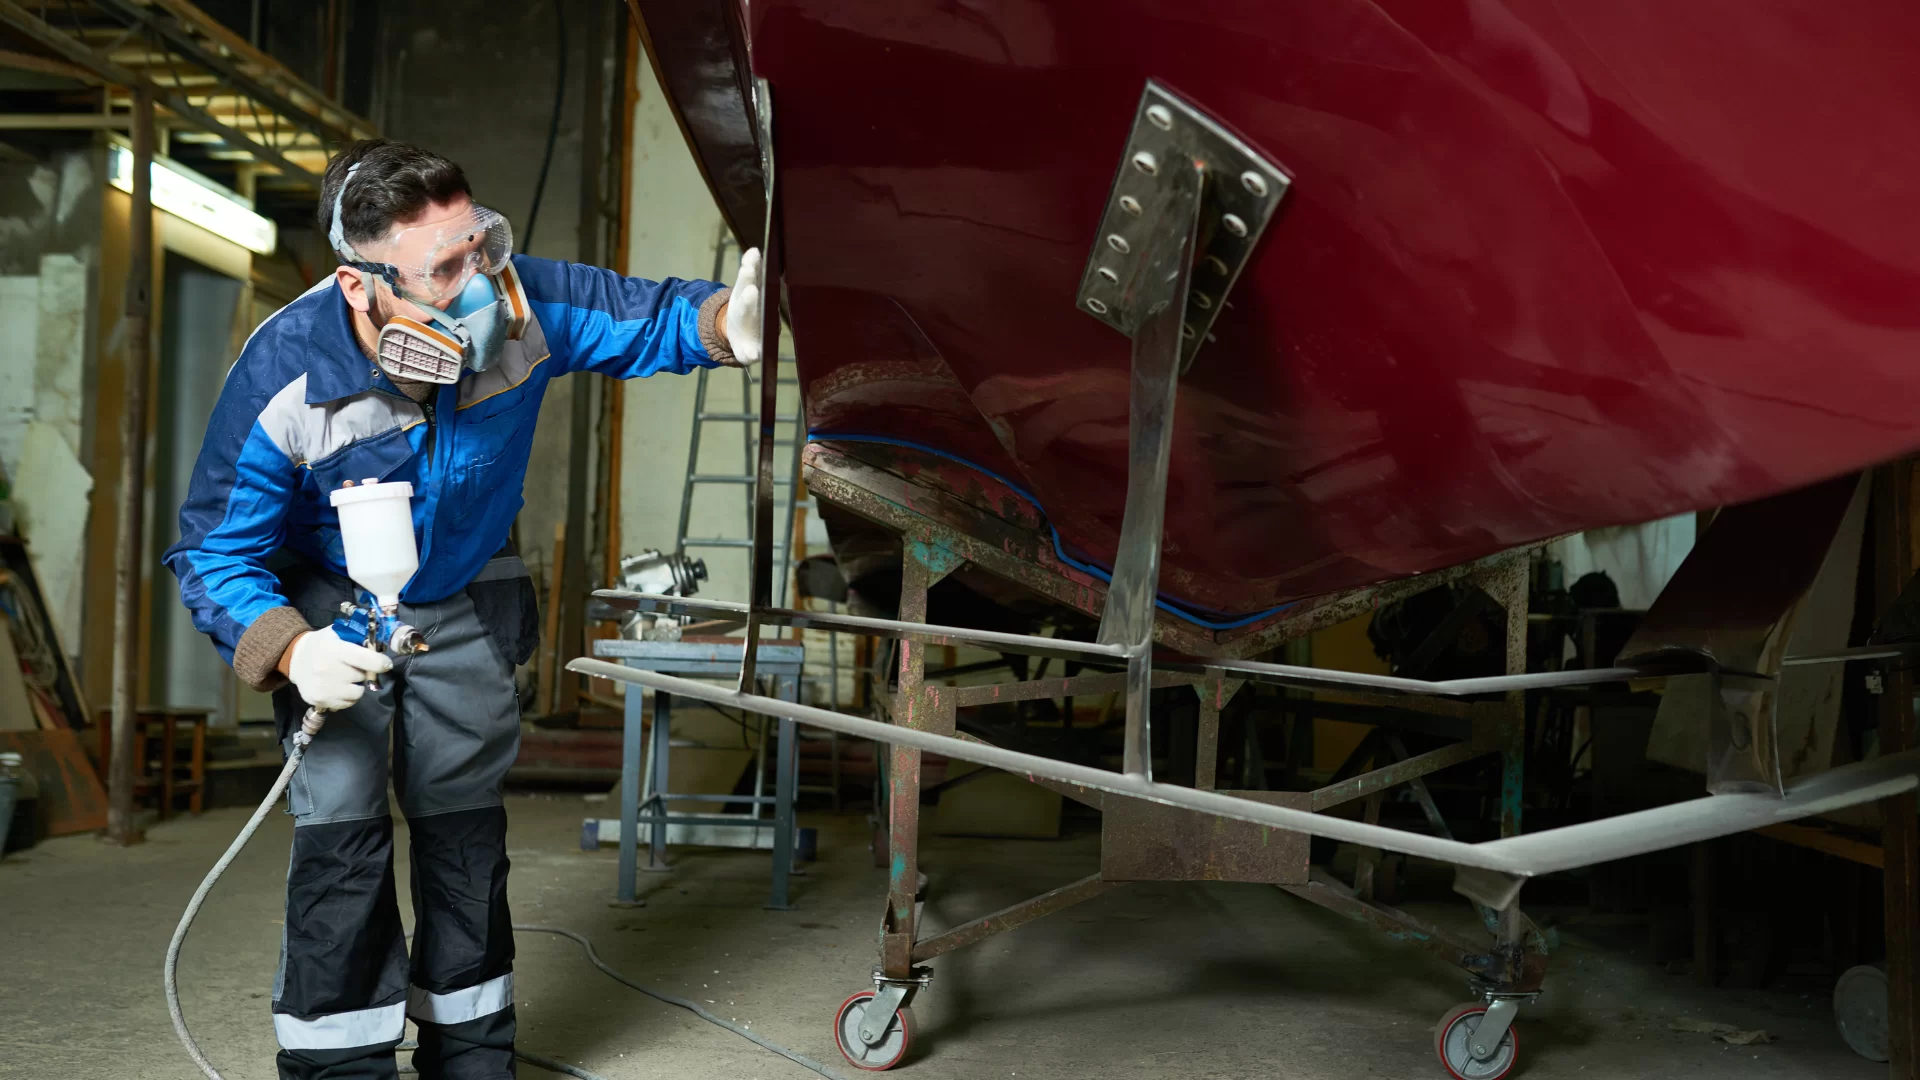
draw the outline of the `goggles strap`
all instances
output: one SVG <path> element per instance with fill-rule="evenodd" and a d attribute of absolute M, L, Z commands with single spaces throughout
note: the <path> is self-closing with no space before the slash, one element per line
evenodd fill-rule
<path fill-rule="evenodd" d="M 366 261 L 345 237 L 342 217 L 344 194 L 360 166 L 358 162 L 348 169 L 336 191 L 328 233 L 329 242 L 337 256 L 351 264 L 364 264 Z"/>

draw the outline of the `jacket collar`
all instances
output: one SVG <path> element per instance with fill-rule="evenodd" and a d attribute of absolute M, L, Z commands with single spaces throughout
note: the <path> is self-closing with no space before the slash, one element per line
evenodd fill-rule
<path fill-rule="evenodd" d="M 363 352 L 353 332 L 352 309 L 335 286 L 322 294 L 309 330 L 306 353 L 306 404 L 317 405 L 339 400 L 375 389 L 398 396 L 404 396 Z"/>

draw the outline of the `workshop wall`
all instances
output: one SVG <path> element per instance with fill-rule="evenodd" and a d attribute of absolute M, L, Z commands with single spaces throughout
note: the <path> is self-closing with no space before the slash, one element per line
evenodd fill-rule
<path fill-rule="evenodd" d="M 155 213 L 152 257 L 155 270 L 147 420 L 148 460 L 141 585 L 136 596 L 136 625 L 145 629 L 137 696 L 144 702 L 155 700 L 153 660 L 159 656 L 191 657 L 203 676 L 186 704 L 214 709 L 222 720 L 232 714 L 230 699 L 215 687 L 225 681 L 210 645 L 189 631 L 173 575 L 160 562 L 160 554 L 176 538 L 183 462 L 161 465 L 177 450 L 198 445 L 209 406 L 206 400 L 238 352 L 251 323 L 251 302 L 237 302 L 228 294 L 211 306 L 169 304 L 170 265 L 183 258 L 202 270 L 235 283 L 245 298 L 254 261 L 249 250 L 170 214 Z M 91 329 L 99 345 L 89 354 L 87 462 L 92 473 L 91 505 L 86 522 L 82 629 L 72 650 L 79 656 L 79 672 L 89 704 L 104 706 L 111 698 L 114 607 L 114 561 L 118 523 L 127 344 L 123 313 L 130 254 L 131 196 L 111 186 L 98 190 L 98 269 L 94 277 L 98 300 Z M 188 366 L 198 374 L 184 377 L 183 364 L 168 364 L 161 343 L 182 328 L 179 322 L 214 325 L 201 341 L 226 341 L 217 356 L 200 356 Z M 173 627 L 160 635 L 180 643 L 180 652 L 152 651 L 157 618 Z M 172 479 L 157 484 L 165 467 Z M 183 413 L 162 406 L 177 403 Z"/>
<path fill-rule="evenodd" d="M 12 504 L 63 647 L 71 656 L 80 653 L 83 546 L 94 457 L 90 436 L 93 403 L 83 389 L 91 382 L 90 362 L 98 306 L 103 163 L 98 147 L 87 145 L 50 153 L 44 159 L 0 162 L 0 289 L 0 324 L 6 327 L 8 348 L 0 350 L 0 466 L 12 488 Z"/>

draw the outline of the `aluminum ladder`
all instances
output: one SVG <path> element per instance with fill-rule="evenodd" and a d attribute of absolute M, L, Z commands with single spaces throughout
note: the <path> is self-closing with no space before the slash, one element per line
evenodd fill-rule
<path fill-rule="evenodd" d="M 684 556 L 694 549 L 752 549 L 754 512 L 754 463 L 757 459 L 758 386 L 769 367 L 782 387 L 799 387 L 795 360 L 784 347 L 776 363 L 742 373 L 739 411 L 708 411 L 711 368 L 698 370 L 686 481 L 683 488 L 676 539 L 676 553 Z M 776 438 L 774 518 L 784 522 L 783 533 L 773 539 L 772 547 L 775 563 L 775 597 L 783 604 L 788 594 L 800 454 L 805 438 L 804 413 L 796 392 L 792 413 L 779 419 L 790 434 Z M 740 535 L 689 536 L 694 495 L 701 486 L 733 485 L 742 492 Z M 739 426 L 741 434 L 743 472 L 702 472 L 700 462 L 704 428 L 708 423 Z M 714 250 L 714 280 L 721 280 L 729 249 L 737 245 L 723 227 Z M 782 333 L 782 346 L 790 345 L 790 334 Z M 788 454 L 784 464 L 778 454 L 783 446 Z"/>

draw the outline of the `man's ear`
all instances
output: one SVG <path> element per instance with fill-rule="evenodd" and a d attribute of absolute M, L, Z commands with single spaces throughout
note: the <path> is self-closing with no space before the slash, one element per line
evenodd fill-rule
<path fill-rule="evenodd" d="M 364 274 L 360 271 L 341 265 L 335 272 L 336 286 L 351 307 L 364 314 L 370 312 L 372 298 L 367 292 Z"/>

